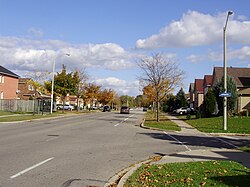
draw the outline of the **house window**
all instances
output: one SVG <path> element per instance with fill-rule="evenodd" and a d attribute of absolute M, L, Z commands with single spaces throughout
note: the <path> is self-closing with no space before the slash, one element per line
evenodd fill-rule
<path fill-rule="evenodd" d="M 0 83 L 4 83 L 4 76 L 0 75 Z"/>
<path fill-rule="evenodd" d="M 3 99 L 4 98 L 4 94 L 2 90 L 0 93 L 0 99 Z"/>
<path fill-rule="evenodd" d="M 28 85 L 28 90 L 33 91 L 34 89 L 35 88 L 31 85 Z"/>

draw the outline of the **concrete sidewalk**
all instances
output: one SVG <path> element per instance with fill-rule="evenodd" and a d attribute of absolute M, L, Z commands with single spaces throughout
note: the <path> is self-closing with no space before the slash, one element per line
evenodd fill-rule
<path fill-rule="evenodd" d="M 150 160 L 139 163 L 131 167 L 126 169 L 123 174 L 123 175 L 119 181 L 117 187 L 123 187 L 125 183 L 129 176 L 133 174 L 134 171 L 139 168 L 142 164 L 146 163 L 155 164 L 162 164 L 180 162 L 192 162 L 199 161 L 220 160 L 232 160 L 238 162 L 247 167 L 250 168 L 250 153 L 239 151 L 241 150 L 231 149 L 223 149 L 215 148 L 217 149 L 198 150 L 194 150 L 182 152 L 177 153 L 164 156 L 158 161 L 154 162 L 150 162 Z M 181 134 L 192 135 L 196 134 L 194 135 L 204 134 L 182 120 L 179 119 L 174 116 L 168 115 L 167 113 L 167 117 L 172 121 L 173 121 L 181 127 Z M 119 175 L 112 177 L 109 183 L 105 184 L 106 187 L 110 186 L 109 185 L 114 183 L 121 174 L 117 174 Z"/>

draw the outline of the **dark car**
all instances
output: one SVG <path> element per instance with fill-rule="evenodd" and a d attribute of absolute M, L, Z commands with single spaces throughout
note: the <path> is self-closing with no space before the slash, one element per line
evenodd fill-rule
<path fill-rule="evenodd" d="M 103 112 L 107 112 L 106 111 L 110 112 L 111 110 L 112 109 L 108 106 L 104 106 L 103 108 Z"/>
<path fill-rule="evenodd" d="M 129 114 L 130 112 L 130 108 L 126 106 L 122 106 L 120 110 L 120 113 L 123 114 Z"/>

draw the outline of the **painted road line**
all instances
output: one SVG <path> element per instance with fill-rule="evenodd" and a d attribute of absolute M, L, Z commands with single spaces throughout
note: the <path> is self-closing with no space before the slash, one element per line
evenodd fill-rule
<path fill-rule="evenodd" d="M 215 137 L 215 139 L 216 139 L 225 143 L 233 147 L 238 149 L 239 147 L 231 143 L 224 140 L 220 138 Z"/>
<path fill-rule="evenodd" d="M 59 137 L 54 137 L 47 139 L 46 142 L 47 142 L 57 139 Z"/>
<path fill-rule="evenodd" d="M 191 149 L 182 142 L 177 139 L 166 132 L 164 131 L 165 134 L 169 136 L 173 139 L 178 143 L 182 145 L 189 151 L 191 151 Z"/>
<path fill-rule="evenodd" d="M 55 158 L 53 157 L 50 158 L 43 161 L 28 168 L 10 177 L 10 179 L 13 179 L 31 170 L 42 165 L 42 164 L 46 164 L 45 163 L 50 161 Z"/>
<path fill-rule="evenodd" d="M 134 116 L 134 115 L 135 114 L 131 115 L 127 118 L 126 118 L 122 121 L 114 125 L 114 127 L 117 127 L 118 126 L 129 119 L 130 118 Z"/>
<path fill-rule="evenodd" d="M 227 136 L 221 136 L 221 137 L 234 140 L 239 140 L 239 138 Z"/>

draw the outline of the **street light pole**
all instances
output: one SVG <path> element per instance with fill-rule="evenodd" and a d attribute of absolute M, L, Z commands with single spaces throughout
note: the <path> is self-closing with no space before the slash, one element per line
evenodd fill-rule
<path fill-rule="evenodd" d="M 226 30 L 229 16 L 233 14 L 233 12 L 232 11 L 228 11 L 225 25 L 223 29 L 223 52 L 224 50 L 223 55 L 223 60 L 224 76 L 224 92 L 227 93 L 227 72 L 226 55 Z M 223 129 L 226 130 L 227 130 L 227 98 L 228 97 L 224 96 L 223 101 Z"/>
<path fill-rule="evenodd" d="M 51 95 L 51 101 L 50 114 L 54 113 L 53 112 L 53 103 L 54 97 L 53 99 L 54 91 L 54 77 L 55 67 L 56 59 L 55 57 L 53 61 L 52 74 L 52 80 Z M 70 54 L 65 54 L 66 56 L 70 56 Z"/>
<path fill-rule="evenodd" d="M 54 97 L 53 99 L 54 89 L 54 78 L 55 64 L 55 59 L 53 60 L 52 75 L 52 80 L 51 95 L 51 104 L 50 111 L 51 115 L 53 111 L 53 101 Z"/>

